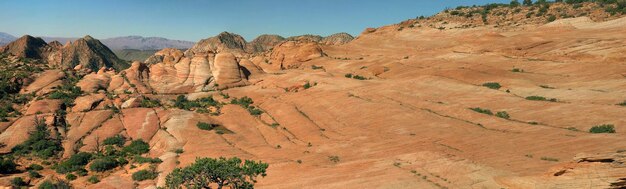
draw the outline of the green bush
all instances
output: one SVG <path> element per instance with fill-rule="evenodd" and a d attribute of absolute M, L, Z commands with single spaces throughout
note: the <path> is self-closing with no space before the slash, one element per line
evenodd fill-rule
<path fill-rule="evenodd" d="M 13 186 L 15 188 L 21 188 L 23 186 L 27 186 L 27 183 L 20 177 L 16 177 L 11 180 L 11 186 Z"/>
<path fill-rule="evenodd" d="M 56 183 L 54 183 L 48 180 L 46 180 L 37 188 L 40 189 L 69 189 L 71 188 L 70 184 L 64 181 L 59 181 Z"/>
<path fill-rule="evenodd" d="M 100 182 L 100 181 L 97 176 L 93 175 L 94 176 L 90 176 L 87 180 L 89 182 L 93 184 Z"/>
<path fill-rule="evenodd" d="M 620 103 L 616 105 L 622 106 L 626 106 L 626 100 L 621 103 Z"/>
<path fill-rule="evenodd" d="M 529 96 L 524 99 L 528 100 L 539 101 L 544 101 L 557 102 L 557 99 L 555 98 L 548 98 L 540 96 Z"/>
<path fill-rule="evenodd" d="M 487 87 L 491 89 L 496 89 L 496 90 L 501 88 L 502 87 L 499 83 L 495 82 L 486 82 L 488 83 L 483 83 L 482 86 Z"/>
<path fill-rule="evenodd" d="M 26 141 L 21 144 L 14 147 L 11 151 L 15 154 L 19 155 L 24 154 L 33 154 L 41 158 L 46 159 L 56 155 L 63 150 L 61 143 L 59 139 L 52 138 L 47 126 L 43 120 L 36 118 L 35 121 L 35 130 L 29 133 L 29 137 Z"/>
<path fill-rule="evenodd" d="M 156 100 L 153 100 L 146 97 L 144 97 L 140 104 L 140 107 L 149 108 L 161 107 L 161 105 L 160 101 Z"/>
<path fill-rule="evenodd" d="M 231 100 L 231 104 L 236 104 L 241 106 L 247 110 L 252 115 L 257 116 L 263 114 L 261 113 L 265 113 L 262 110 L 258 109 L 254 106 L 250 105 L 254 103 L 252 99 L 246 96 L 243 97 L 239 99 L 235 98 Z"/>
<path fill-rule="evenodd" d="M 32 164 L 26 169 L 31 170 L 37 170 L 35 171 L 43 170 L 44 168 L 44 167 L 38 164 Z"/>
<path fill-rule="evenodd" d="M 126 146 L 122 149 L 122 152 L 129 153 L 129 154 L 138 155 L 143 154 L 149 152 L 150 148 L 149 144 L 145 142 L 141 139 L 136 140 L 132 141 L 130 145 Z"/>
<path fill-rule="evenodd" d="M 68 173 L 76 171 L 80 169 L 84 169 L 84 166 L 88 164 L 92 157 L 92 154 L 84 152 L 80 152 L 78 153 L 73 155 L 68 159 L 58 164 L 56 168 L 56 172 L 62 174 Z"/>
<path fill-rule="evenodd" d="M 155 172 L 150 170 L 141 170 L 132 174 L 132 179 L 136 181 L 150 180 L 155 179 L 158 175 L 159 174 Z"/>
<path fill-rule="evenodd" d="M 89 166 L 91 171 L 102 172 L 116 168 L 118 166 L 118 162 L 114 159 L 111 157 L 103 157 L 93 161 Z"/>
<path fill-rule="evenodd" d="M 556 20 L 558 18 L 554 15 L 549 15 L 549 17 L 547 19 L 548 22 L 552 22 Z"/>
<path fill-rule="evenodd" d="M 505 111 L 499 111 L 501 112 L 497 112 L 495 115 L 498 117 L 505 119 L 509 119 L 510 117 L 510 115 Z"/>
<path fill-rule="evenodd" d="M 469 108 L 469 109 L 479 113 L 490 115 L 494 115 L 493 114 L 489 109 L 484 109 L 477 107 L 475 108 Z"/>
<path fill-rule="evenodd" d="M 70 181 L 77 179 L 77 176 L 71 173 L 67 173 L 65 178 Z"/>
<path fill-rule="evenodd" d="M 521 69 L 517 68 L 514 68 L 510 71 L 513 72 L 525 72 Z"/>
<path fill-rule="evenodd" d="M 186 167 L 174 169 L 166 178 L 166 184 L 165 188 L 179 188 L 185 186 L 193 186 L 199 188 L 210 188 L 210 186 L 219 185 L 228 188 L 254 188 L 254 184 L 258 176 L 266 176 L 266 170 L 269 165 L 265 163 L 248 160 L 243 161 L 240 159 L 235 157 L 228 159 L 222 157 L 218 159 L 208 158 L 199 158 L 192 164 Z"/>
<path fill-rule="evenodd" d="M 104 145 L 113 145 L 117 146 L 122 147 L 126 141 L 126 139 L 125 137 L 120 135 L 115 135 L 117 136 L 110 137 L 105 139 L 103 142 Z"/>
<path fill-rule="evenodd" d="M 28 173 L 30 178 L 41 178 L 42 176 L 40 173 L 34 170 L 29 170 Z"/>
<path fill-rule="evenodd" d="M 616 132 L 614 126 L 615 125 L 609 124 L 605 124 L 601 125 L 594 126 L 588 131 L 591 133 L 614 133 Z"/>
<path fill-rule="evenodd" d="M 17 172 L 17 164 L 15 163 L 13 159 L 0 157 L 0 174 L 9 174 Z"/>
<path fill-rule="evenodd" d="M 204 122 L 198 122 L 196 126 L 200 129 L 203 130 L 211 130 L 218 126 L 218 125 L 206 123 Z"/>
<path fill-rule="evenodd" d="M 162 160 L 158 158 L 152 158 L 144 157 L 137 155 L 135 155 L 134 158 L 134 162 L 141 164 L 146 163 L 152 163 L 150 164 L 157 163 L 162 163 Z"/>
<path fill-rule="evenodd" d="M 352 78 L 352 74 L 350 73 L 346 74 L 343 76 L 347 78 Z"/>
<path fill-rule="evenodd" d="M 366 80 L 368 79 L 364 77 L 359 75 L 355 75 L 354 74 L 353 79 L 362 80 Z"/>
<path fill-rule="evenodd" d="M 174 106 L 180 109 L 189 110 L 189 111 L 196 108 L 204 108 L 212 106 L 217 107 L 219 107 L 219 102 L 215 101 L 212 96 L 207 97 L 198 99 L 193 101 L 188 100 L 184 95 L 179 95 L 174 102 Z"/>

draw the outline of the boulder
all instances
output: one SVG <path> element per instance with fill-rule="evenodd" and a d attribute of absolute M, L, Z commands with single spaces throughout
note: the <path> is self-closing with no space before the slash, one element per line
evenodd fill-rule
<path fill-rule="evenodd" d="M 212 71 L 215 78 L 215 81 L 219 88 L 225 88 L 246 85 L 247 81 L 245 80 L 245 76 L 242 72 L 236 58 L 233 54 L 229 53 L 220 53 L 215 56 L 214 68 Z"/>
<path fill-rule="evenodd" d="M 279 69 L 292 69 L 297 68 L 304 62 L 320 57 L 326 56 L 322 49 L 317 42 L 313 42 L 287 41 L 276 46 L 273 50 L 270 55 L 270 61 L 274 68 Z"/>

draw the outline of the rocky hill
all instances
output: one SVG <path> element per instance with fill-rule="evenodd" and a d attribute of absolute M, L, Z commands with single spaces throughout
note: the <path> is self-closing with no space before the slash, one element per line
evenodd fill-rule
<path fill-rule="evenodd" d="M 63 46 L 58 42 L 52 42 L 48 45 L 43 39 L 26 35 L 8 44 L 4 47 L 0 48 L 0 52 L 6 54 L 22 58 L 39 59 L 45 61 L 51 65 L 64 68 L 73 68 L 79 65 L 82 67 L 94 70 L 98 70 L 103 67 L 114 68 L 119 70 L 127 68 L 129 66 L 127 62 L 118 58 L 114 53 L 99 41 L 89 36 L 74 41 Z"/>
<path fill-rule="evenodd" d="M 273 35 L 265 34 L 259 36 L 247 44 L 247 51 L 250 52 L 254 53 L 265 52 L 270 50 L 276 45 L 286 40 L 285 39 L 284 37 L 277 35 Z"/>
<path fill-rule="evenodd" d="M 202 157 L 236 157 L 269 163 L 269 167 L 253 186 L 261 188 L 626 188 L 626 121 L 623 117 L 626 113 L 626 40 L 626 17 L 615 15 L 600 19 L 591 17 L 605 13 L 609 4 L 603 9 L 588 9 L 590 17 L 563 18 L 549 22 L 538 18 L 522 19 L 510 26 L 488 14 L 486 23 L 481 21 L 467 27 L 460 26 L 474 23 L 474 19 L 457 19 L 445 11 L 430 18 L 414 19 L 402 23 L 367 29 L 355 39 L 341 45 L 326 45 L 323 38 L 308 36 L 277 42 L 275 36 L 256 44 L 277 43 L 265 52 L 249 52 L 249 44 L 241 36 L 227 32 L 202 40 L 185 52 L 171 48 L 160 50 L 143 62 L 137 61 L 125 69 L 90 69 L 88 64 L 70 69 L 49 64 L 44 55 L 71 54 L 72 60 L 81 61 L 84 55 L 91 57 L 107 57 L 112 53 L 89 36 L 63 47 L 58 43 L 42 44 L 40 39 L 26 36 L 0 53 L 0 126 L 0 186 L 59 187 L 69 185 L 75 188 L 150 188 L 171 186 L 173 176 Z M 340 34 L 326 39 L 329 44 L 340 44 L 350 37 Z M 517 10 L 507 5 L 488 9 L 492 11 Z M 547 8 L 572 6 L 577 4 L 554 3 Z M 24 52 L 33 52 L 43 58 L 33 59 Z M 583 2 L 579 8 L 601 6 Z M 459 26 L 440 28 L 439 22 Z M 66 49 L 45 54 L 47 48 Z M 485 9 L 477 6 L 457 10 Z M 93 65 L 108 65 L 103 59 Z"/>
<path fill-rule="evenodd" d="M 49 54 L 51 54 L 54 50 L 54 48 L 48 45 L 45 41 L 40 38 L 36 38 L 31 36 L 26 35 L 8 44 L 4 47 L 0 48 L 0 53 L 9 54 L 24 58 L 43 59 L 47 58 Z"/>

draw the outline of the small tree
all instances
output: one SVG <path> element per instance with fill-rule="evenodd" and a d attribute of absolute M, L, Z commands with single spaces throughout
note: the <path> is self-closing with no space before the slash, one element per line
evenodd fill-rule
<path fill-rule="evenodd" d="M 523 5 L 528 6 L 532 6 L 533 3 L 532 0 L 524 0 L 523 3 Z"/>
<path fill-rule="evenodd" d="M 520 5 L 520 2 L 517 0 L 513 0 L 510 2 L 510 6 L 512 7 L 516 7 Z"/>
<path fill-rule="evenodd" d="M 214 184 L 220 189 L 225 186 L 235 189 L 252 188 L 256 182 L 256 179 L 259 175 L 266 176 L 266 170 L 269 165 L 265 163 L 246 160 L 243 163 L 241 159 L 235 157 L 228 159 L 221 157 L 219 159 L 207 158 L 199 158 L 192 164 L 187 167 L 176 169 L 166 177 L 166 188 L 174 189 L 175 188 L 210 188 L 210 184 Z"/>

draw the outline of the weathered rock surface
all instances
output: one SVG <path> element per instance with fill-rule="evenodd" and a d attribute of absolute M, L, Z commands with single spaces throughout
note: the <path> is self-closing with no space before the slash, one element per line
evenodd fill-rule
<path fill-rule="evenodd" d="M 317 58 L 325 56 L 325 54 L 320 46 L 315 42 L 288 41 L 286 41 L 276 46 L 273 50 L 270 55 L 270 61 L 274 68 L 281 69 L 290 69 L 297 68 L 304 62 Z"/>

